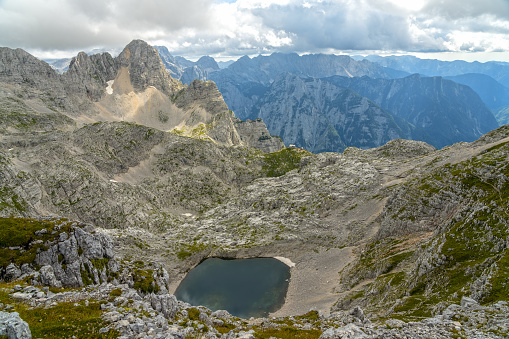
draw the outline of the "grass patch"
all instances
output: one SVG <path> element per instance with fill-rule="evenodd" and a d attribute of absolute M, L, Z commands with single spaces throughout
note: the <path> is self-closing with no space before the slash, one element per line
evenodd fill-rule
<path fill-rule="evenodd" d="M 133 274 L 134 285 L 133 288 L 146 294 L 151 293 L 157 293 L 160 289 L 153 277 L 153 270 L 149 269 L 145 270 L 138 269 L 134 269 Z"/>
<path fill-rule="evenodd" d="M 225 322 L 221 325 L 215 325 L 214 327 L 219 333 L 224 334 L 228 333 L 230 331 L 235 329 L 236 327 L 235 325 L 228 323 Z"/>
<path fill-rule="evenodd" d="M 31 263 L 35 260 L 38 250 L 47 250 L 44 244 L 48 241 L 52 241 L 59 237 L 59 234 L 63 232 L 70 232 L 72 228 L 72 223 L 66 219 L 61 219 L 41 220 L 28 218 L 8 217 L 0 217 L 0 267 L 6 268 L 11 262 L 19 266 L 25 263 Z M 47 231 L 36 235 L 36 232 L 44 229 Z M 52 231 L 56 231 L 54 235 Z"/>
<path fill-rule="evenodd" d="M 184 260 L 191 256 L 195 253 L 205 250 L 208 246 L 204 244 L 195 242 L 191 245 L 183 244 L 183 248 L 180 249 L 176 254 L 177 254 L 177 258 L 181 260 Z"/>
<path fill-rule="evenodd" d="M 313 154 L 303 149 L 293 148 L 286 148 L 279 151 L 271 153 L 264 154 L 264 162 L 262 166 L 262 172 L 268 177 L 277 177 L 281 176 L 294 169 L 299 168 L 300 161 L 304 157 Z"/>
<path fill-rule="evenodd" d="M 318 321 L 319 319 L 319 312 L 315 310 L 312 310 L 305 314 L 298 316 L 295 317 L 295 319 L 301 320 Z"/>
<path fill-rule="evenodd" d="M 121 334 L 117 331 L 113 330 L 100 335 L 99 330 L 109 324 L 100 319 L 102 313 L 99 302 L 91 302 L 87 307 L 83 304 L 74 307 L 74 303 L 62 303 L 49 309 L 45 309 L 39 308 L 30 310 L 24 306 L 17 307 L 20 317 L 28 323 L 33 337 L 39 338 L 116 338 Z"/>
<path fill-rule="evenodd" d="M 264 329 L 259 329 L 253 334 L 255 338 L 262 339 L 268 339 L 272 337 L 283 339 L 315 339 L 319 338 L 322 333 L 320 330 L 315 329 L 305 330 L 294 327 L 289 326 L 285 326 L 280 328 Z"/>
<path fill-rule="evenodd" d="M 101 319 L 102 312 L 100 308 L 100 303 L 96 301 L 90 300 L 87 307 L 84 301 L 80 302 L 78 306 L 74 306 L 74 302 L 59 303 L 57 306 L 46 309 L 42 308 L 31 308 L 27 305 L 16 302 L 10 298 L 8 292 L 14 285 L 14 283 L 0 283 L 0 302 L 4 304 L 10 304 L 14 306 L 14 311 L 19 313 L 20 317 L 27 322 L 30 328 L 33 338 L 116 338 L 120 336 L 119 331 L 111 330 L 106 333 L 100 334 L 99 330 L 109 324 Z"/>
<path fill-rule="evenodd" d="M 191 320 L 199 320 L 200 311 L 196 308 L 191 308 L 187 309 L 188 314 L 188 318 Z"/>

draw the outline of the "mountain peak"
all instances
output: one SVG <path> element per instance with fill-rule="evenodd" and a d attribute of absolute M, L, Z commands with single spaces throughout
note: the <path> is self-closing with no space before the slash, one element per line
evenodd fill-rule
<path fill-rule="evenodd" d="M 220 69 L 215 59 L 209 56 L 202 56 L 196 63 L 196 64 L 206 70 L 218 70 Z"/>
<path fill-rule="evenodd" d="M 117 58 L 120 68 L 128 68 L 130 78 L 133 88 L 137 91 L 144 91 L 148 86 L 153 86 L 165 93 L 169 94 L 172 90 L 172 85 L 176 82 L 168 73 L 156 49 L 142 40 L 133 40 L 127 45 Z"/>

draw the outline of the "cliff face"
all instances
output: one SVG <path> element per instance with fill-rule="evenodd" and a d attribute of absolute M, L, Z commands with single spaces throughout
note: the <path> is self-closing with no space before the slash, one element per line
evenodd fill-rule
<path fill-rule="evenodd" d="M 140 40 L 134 40 L 126 46 L 117 58 L 118 67 L 121 69 L 125 67 L 128 71 L 130 81 L 135 91 L 144 91 L 147 87 L 152 86 L 164 93 L 169 94 L 180 87 L 178 81 L 174 80 L 165 69 L 164 65 L 156 50 L 145 42 Z"/>
<path fill-rule="evenodd" d="M 384 109 L 418 127 L 430 136 L 429 140 L 423 139 L 438 148 L 461 141 L 474 141 L 484 134 L 498 127 L 496 119 L 479 97 L 471 88 L 439 77 L 422 77 L 417 74 L 401 79 L 373 79 L 365 77 L 359 78 L 333 77 L 325 79 L 341 87 L 347 87 L 372 100 Z"/>
<path fill-rule="evenodd" d="M 410 138 L 412 127 L 402 121 L 398 124 L 391 115 L 366 98 L 362 97 L 350 89 L 339 88 L 330 83 L 317 80 L 304 80 L 294 75 L 287 73 L 278 77 L 260 100 L 257 106 L 254 110 L 259 112 L 258 116 L 266 122 L 268 128 L 272 133 L 280 136 L 286 144 L 293 144 L 313 152 L 336 151 L 342 151 L 348 146 L 363 148 L 378 147 L 393 139 L 404 138 Z"/>

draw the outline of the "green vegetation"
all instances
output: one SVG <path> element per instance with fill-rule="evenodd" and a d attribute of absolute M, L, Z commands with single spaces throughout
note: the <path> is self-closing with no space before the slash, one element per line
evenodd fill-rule
<path fill-rule="evenodd" d="M 208 248 L 210 246 L 201 243 L 197 243 L 196 241 L 189 245 L 185 244 L 182 244 L 182 249 L 181 249 L 177 252 L 177 256 L 179 260 L 184 260 L 196 253 L 200 252 Z"/>
<path fill-rule="evenodd" d="M 116 288 L 118 289 L 113 289 L 110 293 L 110 297 L 116 297 L 121 296 L 122 292 L 121 288 Z"/>
<path fill-rule="evenodd" d="M 281 176 L 294 169 L 300 168 L 299 167 L 300 162 L 303 157 L 311 155 L 311 153 L 303 149 L 295 148 L 286 148 L 279 151 L 271 153 L 264 154 L 264 163 L 262 167 L 262 171 L 266 176 L 271 177 L 276 177 Z"/>
<path fill-rule="evenodd" d="M 84 264 L 85 269 L 83 269 L 80 271 L 83 284 L 86 286 L 94 284 L 94 276 L 90 267 L 86 264 Z"/>
<path fill-rule="evenodd" d="M 196 308 L 191 308 L 187 309 L 188 314 L 188 318 L 191 320 L 199 320 L 200 311 Z"/>
<path fill-rule="evenodd" d="M 300 320 L 318 321 L 319 319 L 319 312 L 315 310 L 313 310 L 303 315 L 297 316 L 296 315 L 295 319 Z"/>
<path fill-rule="evenodd" d="M 153 276 L 155 272 L 151 269 L 143 270 L 137 268 L 133 270 L 133 276 L 134 284 L 133 288 L 144 293 L 157 293 L 160 289 L 155 280 Z"/>
<path fill-rule="evenodd" d="M 48 241 L 52 241 L 58 237 L 61 232 L 70 232 L 72 223 L 66 219 L 61 219 L 41 220 L 28 218 L 6 217 L 0 217 L 0 267 L 7 267 L 11 262 L 19 266 L 25 263 L 32 263 L 35 259 L 38 250 L 47 250 L 45 243 Z M 47 230 L 41 232 L 35 233 L 44 229 Z M 58 231 L 53 234 L 53 231 Z"/>
<path fill-rule="evenodd" d="M 117 331 L 111 329 L 109 332 L 100 334 L 99 329 L 109 325 L 101 319 L 102 312 L 100 308 L 100 303 L 94 300 L 90 300 L 87 307 L 85 301 L 81 301 L 77 307 L 74 302 L 68 302 L 60 303 L 56 306 L 48 308 L 33 308 L 21 303 L 14 302 L 9 296 L 7 291 L 13 286 L 5 283 L 0 283 L 0 303 L 14 305 L 14 311 L 18 312 L 21 318 L 28 323 L 33 337 L 34 338 L 116 338 L 121 334 Z"/>
<path fill-rule="evenodd" d="M 225 322 L 221 325 L 215 325 L 214 327 L 219 333 L 224 334 L 228 333 L 229 331 L 234 329 L 236 328 L 235 325 Z"/>
<path fill-rule="evenodd" d="M 322 331 L 316 329 L 312 329 L 306 330 L 299 328 L 291 326 L 286 326 L 282 327 L 265 329 L 257 329 L 254 334 L 255 338 L 264 339 L 268 339 L 273 337 L 277 338 L 286 339 L 314 339 L 319 338 L 322 333 Z"/>

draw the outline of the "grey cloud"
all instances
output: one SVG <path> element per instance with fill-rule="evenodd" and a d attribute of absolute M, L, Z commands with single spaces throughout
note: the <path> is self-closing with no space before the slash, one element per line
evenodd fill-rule
<path fill-rule="evenodd" d="M 140 39 L 168 46 L 174 54 L 195 57 L 212 54 L 236 56 L 275 52 L 318 52 L 373 50 L 410 51 L 444 51 L 455 43 L 452 32 L 460 30 L 464 32 L 481 32 L 499 36 L 509 35 L 509 0 L 430 0 L 420 13 L 411 13 L 392 4 L 387 0 L 308 0 L 311 6 L 303 6 L 305 0 L 292 0 L 286 5 L 273 5 L 263 8 L 244 8 L 235 4 L 237 19 L 225 25 L 220 16 L 212 17 L 211 13 L 218 13 L 213 0 L 51 0 L 0 0 L 0 32 L 9 32 L 0 35 L 0 46 L 19 47 L 27 49 L 50 50 L 90 50 L 97 47 L 109 49 L 124 46 L 133 39 Z M 456 47 L 466 50 L 492 50 L 500 46 L 490 46 L 492 40 L 477 41 Z M 286 38 L 284 43 L 273 36 Z M 494 20 L 503 23 L 495 25 Z"/>
<path fill-rule="evenodd" d="M 190 27 L 205 29 L 209 23 L 207 19 L 207 11 L 210 5 L 209 0 L 180 0 L 176 1 L 156 0 L 139 1 L 129 0 L 85 1 L 75 0 L 37 1 L 29 0 L 5 0 L 0 3 L 0 31 L 10 33 L 0 35 L 0 46 L 31 48 L 43 50 L 62 49 L 89 49 L 95 47 L 114 47 L 127 44 L 131 39 L 139 38 L 148 40 L 171 36 L 176 31 Z"/>
<path fill-rule="evenodd" d="M 455 0 L 429 0 L 425 7 L 421 11 L 433 15 L 452 19 L 456 19 L 468 17 L 477 17 L 487 14 L 503 19 L 509 20 L 509 1 L 505 0 L 463 0 L 459 1 Z"/>
<path fill-rule="evenodd" d="M 332 48 L 341 50 L 386 49 L 399 49 L 413 47 L 412 37 L 409 33 L 409 26 L 406 18 L 389 12 L 366 6 L 361 1 L 354 5 L 350 2 L 336 2 L 324 1 L 310 8 L 297 5 L 283 6 L 271 6 L 265 9 L 258 9 L 253 13 L 262 18 L 265 25 L 271 28 L 285 31 L 293 34 L 297 37 L 295 43 L 295 49 L 307 50 L 311 48 Z"/>

